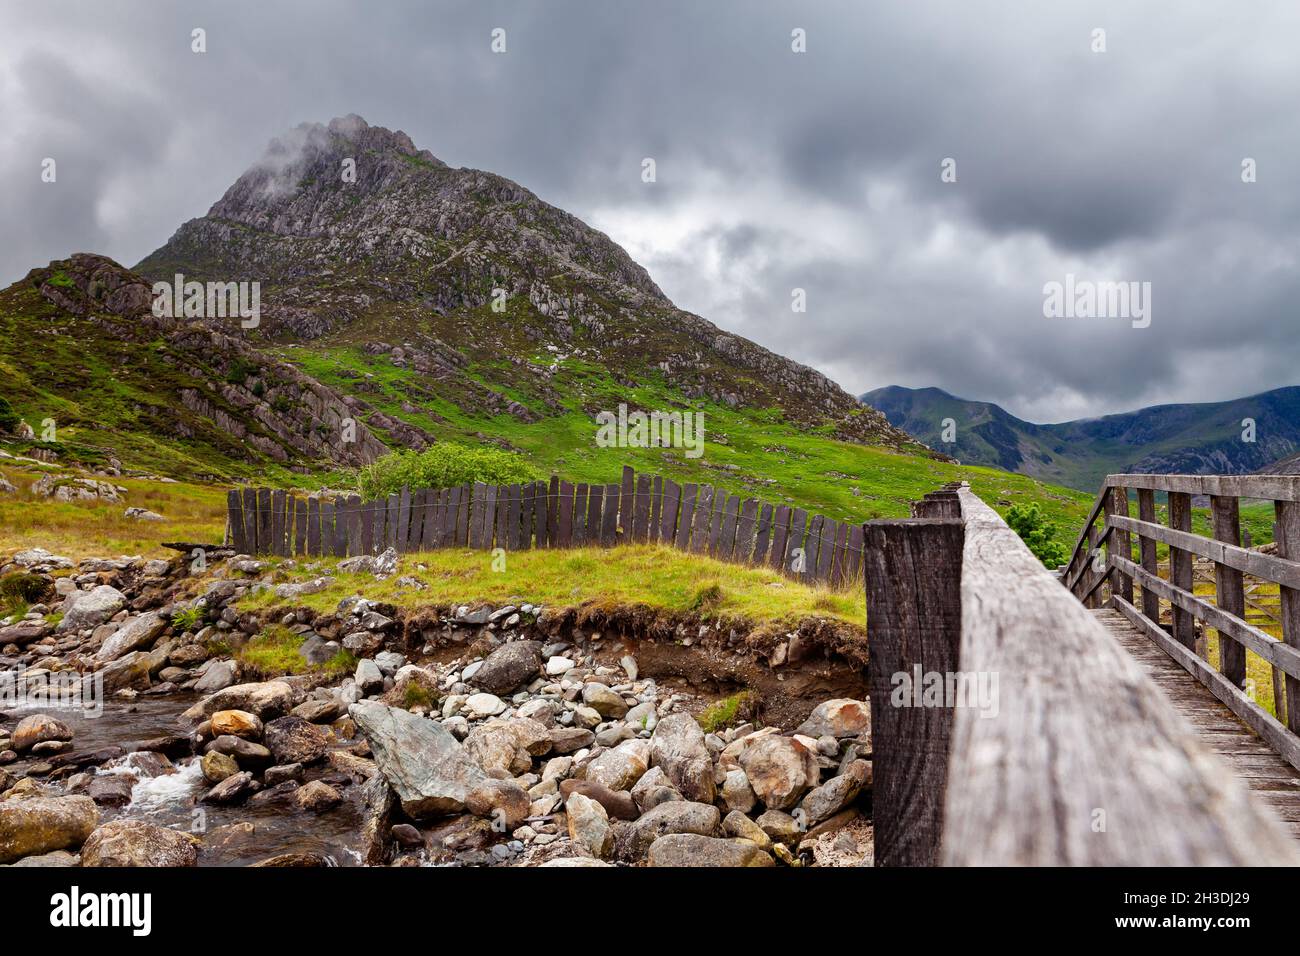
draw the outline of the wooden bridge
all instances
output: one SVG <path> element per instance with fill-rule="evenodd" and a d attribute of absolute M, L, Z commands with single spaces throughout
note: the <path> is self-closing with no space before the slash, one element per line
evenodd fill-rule
<path fill-rule="evenodd" d="M 950 485 L 913 505 L 913 519 L 870 522 L 865 526 L 864 557 L 871 651 L 869 673 L 874 745 L 873 810 L 877 865 L 1300 865 L 1300 560 L 1300 478 L 1115 475 L 1100 490 L 1068 564 L 1056 574 L 1043 566 L 999 516 L 964 485 Z M 1275 513 L 1275 554 L 1242 546 L 1240 525 L 1243 499 L 1254 512 L 1270 505 Z M 1279 638 L 1247 618 L 1247 584 L 1280 593 Z M 1195 587 L 1196 560 L 1213 563 L 1213 587 Z M 1264 688 L 1272 691 L 1273 712 L 1256 699 Z M 1160 575 L 1160 552 L 1168 551 L 1168 577 Z M 1209 525 L 1210 535 L 1195 534 L 1193 524 Z"/>

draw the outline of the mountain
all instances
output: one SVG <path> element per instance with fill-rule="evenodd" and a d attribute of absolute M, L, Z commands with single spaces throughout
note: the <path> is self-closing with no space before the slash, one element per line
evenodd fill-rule
<path fill-rule="evenodd" d="M 130 270 L 102 256 L 81 253 L 38 269 L 0 293 L 0 394 L 33 423 L 53 418 L 65 460 L 117 458 L 127 465 L 188 478 L 275 474 L 277 469 L 322 473 L 371 461 L 389 449 L 453 440 L 494 443 L 576 476 L 596 471 L 593 418 L 624 403 L 632 408 L 705 412 L 713 468 L 731 463 L 758 484 L 761 455 L 805 437 L 937 457 L 821 374 L 675 307 L 644 270 L 608 237 L 500 175 L 448 166 L 398 133 L 350 116 L 324 124 L 305 124 L 278 140 L 202 217 L 186 223 L 162 246 Z M 154 315 L 152 283 L 173 281 L 179 273 L 186 282 L 259 284 L 260 323 L 249 329 L 235 317 Z M 680 452 L 655 450 L 664 460 L 688 467 Z M 356 422 L 352 441 L 342 437 L 346 422 Z M 608 456 L 598 470 L 609 480 Z"/>
<path fill-rule="evenodd" d="M 1096 491 L 1105 475 L 1112 473 L 1197 473 L 1245 474 L 1276 467 L 1274 463 L 1300 450 L 1300 387 L 1286 387 L 1226 402 L 1160 405 L 1116 415 L 1051 424 L 1035 424 L 1019 419 L 995 404 L 960 399 L 936 388 L 913 389 L 891 385 L 861 395 L 861 401 L 882 411 L 892 424 L 965 463 L 990 465 L 1085 491 Z M 956 422 L 956 442 L 942 441 L 945 418 Z M 1243 441 L 1244 419 L 1255 420 L 1255 442 Z"/>

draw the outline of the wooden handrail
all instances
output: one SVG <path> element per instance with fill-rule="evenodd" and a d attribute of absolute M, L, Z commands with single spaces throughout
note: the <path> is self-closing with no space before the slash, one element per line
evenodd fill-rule
<path fill-rule="evenodd" d="M 1276 820 L 1262 812 L 1239 780 L 1225 772 L 1146 674 L 996 514 L 967 488 L 959 489 L 960 518 L 867 523 L 865 558 L 873 671 L 871 700 L 877 764 L 873 795 L 878 865 L 937 862 L 949 865 L 1297 865 L 1296 849 Z M 940 716 L 898 715 L 916 699 L 888 693 L 902 675 L 887 670 L 925 661 L 956 670 L 939 676 L 945 686 L 994 688 L 992 695 L 972 703 L 943 699 Z M 899 832 L 914 805 L 923 824 L 911 836 Z M 944 793 L 940 827 L 928 797 L 936 786 Z M 954 575 L 960 579 L 956 609 L 952 601 Z"/>

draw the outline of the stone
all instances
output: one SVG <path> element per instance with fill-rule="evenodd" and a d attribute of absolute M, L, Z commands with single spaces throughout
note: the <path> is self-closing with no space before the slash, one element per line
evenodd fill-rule
<path fill-rule="evenodd" d="M 773 841 L 792 846 L 800 840 L 804 832 L 804 828 L 796 818 L 790 814 L 777 810 L 767 810 L 754 821 Z"/>
<path fill-rule="evenodd" d="M 833 699 L 818 705 L 795 732 L 814 738 L 829 736 L 837 738 L 857 737 L 861 735 L 870 735 L 870 702 L 850 699 Z"/>
<path fill-rule="evenodd" d="M 62 721 L 46 714 L 32 714 L 20 720 L 13 732 L 10 742 L 10 747 L 17 752 L 21 753 L 41 743 L 48 741 L 72 741 L 74 732 Z"/>
<path fill-rule="evenodd" d="M 661 768 L 678 791 L 689 801 L 712 803 L 716 795 L 713 765 L 701 728 L 691 715 L 683 712 L 669 715 L 658 722 L 650 741 L 650 764 Z"/>
<path fill-rule="evenodd" d="M 221 735 L 205 746 L 205 753 L 216 752 L 233 757 L 240 765 L 257 769 L 271 765 L 274 761 L 270 750 L 261 744 L 231 735 Z"/>
<path fill-rule="evenodd" d="M 678 833 L 663 836 L 655 840 L 648 850 L 647 862 L 650 867 L 771 867 L 776 865 L 773 858 L 749 840 L 716 838 L 690 833 Z"/>
<path fill-rule="evenodd" d="M 649 765 L 650 747 L 649 742 L 641 739 L 630 739 L 594 758 L 585 768 L 585 778 L 601 784 L 614 791 L 630 790 L 647 770 Z"/>
<path fill-rule="evenodd" d="M 237 803 L 248 797 L 253 792 L 254 784 L 252 774 L 246 771 L 242 771 L 231 776 L 222 781 L 212 788 L 201 798 L 202 802 L 212 803 L 221 805 Z"/>
<path fill-rule="evenodd" d="M 397 844 L 405 848 L 416 848 L 425 846 L 423 837 L 419 830 L 409 824 L 402 823 L 392 826 L 390 832 L 393 839 Z"/>
<path fill-rule="evenodd" d="M 550 730 L 551 752 L 558 755 L 570 754 L 582 749 L 589 747 L 594 743 L 595 736 L 589 729 L 558 727 Z"/>
<path fill-rule="evenodd" d="M 475 672 L 469 682 L 493 694 L 510 694 L 536 677 L 541 666 L 541 643 L 534 641 L 515 641 L 501 645 L 488 656 L 481 667 Z"/>
<path fill-rule="evenodd" d="M 212 733 L 217 736 L 224 735 L 231 735 L 245 739 L 259 739 L 263 733 L 263 722 L 255 715 L 244 710 L 220 710 L 211 716 Z"/>
<path fill-rule="evenodd" d="M 531 802 L 527 792 L 514 781 L 487 778 L 471 789 L 466 798 L 465 806 L 470 813 L 493 820 L 494 829 L 499 826 L 502 832 L 516 829 L 530 814 Z"/>
<path fill-rule="evenodd" d="M 630 655 L 625 655 L 620 660 L 620 664 L 628 676 L 629 681 L 636 682 L 639 672 L 638 666 L 636 660 Z"/>
<path fill-rule="evenodd" d="M 348 711 L 369 741 L 377 766 L 397 796 L 405 813 L 413 818 L 439 813 L 450 813 L 464 810 L 469 793 L 485 779 L 485 775 L 450 733 L 435 721 L 375 702 L 365 701 L 352 704 Z"/>
<path fill-rule="evenodd" d="M 234 685 L 216 692 L 188 709 L 183 716 L 190 720 L 202 720 L 221 710 L 234 709 L 245 710 L 264 719 L 286 713 L 295 705 L 295 694 L 292 686 L 281 679 L 263 682 Z"/>
<path fill-rule="evenodd" d="M 637 731 L 652 731 L 657 727 L 658 719 L 655 704 L 652 700 L 638 704 L 629 709 L 623 718 L 627 725 Z"/>
<path fill-rule="evenodd" d="M 637 819 L 641 813 L 628 791 L 613 791 L 601 784 L 591 780 L 564 779 L 559 782 L 558 789 L 561 796 L 566 799 L 573 793 L 579 793 L 601 804 L 609 817 L 629 821 Z"/>
<path fill-rule="evenodd" d="M 688 833 L 711 836 L 718 830 L 721 815 L 716 807 L 699 803 L 683 801 L 669 801 L 654 807 L 640 816 L 635 822 L 631 823 L 624 839 L 626 851 L 634 859 L 640 858 L 654 841 L 665 834 Z"/>
<path fill-rule="evenodd" d="M 235 682 L 235 664 L 230 661 L 213 661 L 205 670 L 203 674 L 195 683 L 194 690 L 201 694 L 211 694 L 229 687 Z"/>
<path fill-rule="evenodd" d="M 91 835 L 98 822 L 98 811 L 93 800 L 87 796 L 73 796 L 53 797 L 31 796 L 14 798 L 12 789 L 8 798 L 0 802 L 0 864 L 8 864 L 27 856 L 78 847 Z"/>
<path fill-rule="evenodd" d="M 264 742 L 278 764 L 311 764 L 323 758 L 327 752 L 330 738 L 329 730 L 295 715 L 290 715 L 270 721 L 265 727 Z"/>
<path fill-rule="evenodd" d="M 334 807 L 340 804 L 343 799 L 337 790 L 320 780 L 314 780 L 300 787 L 295 791 L 293 798 L 295 803 L 301 808 L 310 812 L 320 812 Z"/>
<path fill-rule="evenodd" d="M 134 775 L 126 773 L 98 773 L 86 788 L 86 794 L 92 798 L 97 805 L 122 807 L 130 803 L 133 787 L 137 780 Z"/>
<path fill-rule="evenodd" d="M 239 772 L 239 766 L 235 759 L 229 755 L 215 751 L 210 751 L 202 757 L 200 763 L 203 776 L 210 784 L 217 784 Z M 268 785 L 272 782 L 268 780 Z"/>
<path fill-rule="evenodd" d="M 130 620 L 105 641 L 95 656 L 95 661 L 106 662 L 112 661 L 131 651 L 147 648 L 152 645 L 167 627 L 167 623 L 158 612 L 151 611 Z"/>
<path fill-rule="evenodd" d="M 292 763 L 268 767 L 263 774 L 263 780 L 266 786 L 271 787 L 290 780 L 301 782 L 304 774 L 303 765 L 296 763 Z"/>
<path fill-rule="evenodd" d="M 140 820 L 119 819 L 104 824 L 93 831 L 82 848 L 82 867 L 189 867 L 197 865 L 200 839 L 175 829 Z"/>
<path fill-rule="evenodd" d="M 575 666 L 575 662 L 570 659 L 559 656 L 553 656 L 547 660 L 545 667 L 545 673 L 549 676 L 556 677 L 565 674 Z"/>
<path fill-rule="evenodd" d="M 569 795 L 565 803 L 568 833 L 571 841 L 588 852 L 592 857 L 601 858 L 608 856 L 613 848 L 614 839 L 605 808 L 597 801 L 576 792 Z"/>
<path fill-rule="evenodd" d="M 740 752 L 739 761 L 757 797 L 770 809 L 784 810 L 793 807 L 807 790 L 817 785 L 820 779 L 820 768 L 814 753 L 792 738 L 768 734 Z"/>
<path fill-rule="evenodd" d="M 70 558 L 53 554 L 42 548 L 34 548 L 17 551 L 12 558 L 13 562 L 23 567 L 40 567 L 52 569 L 66 569 L 71 568 L 75 565 Z"/>
<path fill-rule="evenodd" d="M 378 665 L 372 659 L 364 659 L 358 662 L 354 677 L 356 684 L 360 687 L 363 694 L 370 694 L 382 690 L 384 685 L 384 676 Z"/>
<path fill-rule="evenodd" d="M 743 814 L 748 814 L 754 809 L 757 803 L 757 797 L 752 788 L 744 771 L 740 769 L 727 771 L 722 788 L 722 799 L 730 811 L 738 811 Z"/>
<path fill-rule="evenodd" d="M 756 823 L 743 813 L 733 810 L 727 814 L 722 823 L 723 832 L 729 836 L 748 840 L 766 851 L 772 846 L 771 837 Z"/>
<path fill-rule="evenodd" d="M 507 720 L 491 720 L 471 730 L 464 742 L 465 749 L 486 773 L 496 769 L 506 770 L 515 775 L 529 771 L 532 766 L 532 756 L 542 756 L 552 748 L 548 728 L 524 717 Z"/>
<path fill-rule="evenodd" d="M 806 794 L 800 806 L 803 811 L 805 826 L 812 827 L 848 808 L 857 798 L 864 787 L 872 780 L 872 763 L 860 759 L 852 762 L 844 772 Z"/>
<path fill-rule="evenodd" d="M 620 719 L 624 717 L 629 709 L 622 697 L 603 684 L 591 682 L 583 685 L 582 698 L 584 704 L 596 711 L 603 719 Z"/>
<path fill-rule="evenodd" d="M 631 794 L 635 803 L 643 813 L 662 803 L 673 801 L 680 801 L 684 799 L 671 783 L 661 768 L 655 767 L 644 774 L 632 789 Z"/>
<path fill-rule="evenodd" d="M 63 609 L 64 616 L 56 628 L 59 633 L 73 632 L 96 626 L 106 622 L 125 607 L 126 599 L 122 592 L 110 585 L 99 585 L 88 591 L 80 591 L 73 594 L 65 601 Z"/>
<path fill-rule="evenodd" d="M 479 718 L 494 716 L 504 712 L 508 706 L 498 697 L 489 693 L 476 693 L 468 697 L 464 703 L 466 709 L 472 717 Z"/>

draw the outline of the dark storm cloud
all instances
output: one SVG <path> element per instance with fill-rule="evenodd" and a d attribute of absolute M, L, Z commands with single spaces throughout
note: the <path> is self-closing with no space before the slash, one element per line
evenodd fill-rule
<path fill-rule="evenodd" d="M 202 214 L 275 137 L 304 122 L 357 112 L 372 123 L 400 129 L 448 163 L 494 170 L 587 220 L 623 244 L 681 306 L 823 370 L 854 392 L 889 383 L 938 386 L 1040 419 L 1093 415 L 1151 402 L 1223 398 L 1295 382 L 1300 133 L 1292 98 L 1300 83 L 1294 5 L 1201 3 L 883 2 L 464 2 L 32 2 L 8 2 L 0 38 L 0 221 L 0 282 L 76 250 L 104 252 L 131 265 L 162 243 L 182 221 Z M 1134 330 L 1125 321 L 1044 319 L 1041 287 L 1066 275 L 1153 283 L 1152 327 Z M 1239 165 L 1247 155 L 1259 160 L 1259 183 L 1243 185 Z M 58 183 L 40 183 L 40 160 L 58 159 Z M 491 29 L 506 28 L 508 53 L 489 51 Z M 189 52 L 193 28 L 207 29 L 207 54 Z M 957 183 L 939 182 L 940 161 L 957 160 Z M 807 30 L 807 54 L 790 52 L 790 31 Z M 640 181 L 642 158 L 657 160 L 658 183 Z M 792 289 L 806 290 L 808 312 L 791 313 Z M 1091 30 L 1105 28 L 1107 52 L 1091 53 Z"/>

